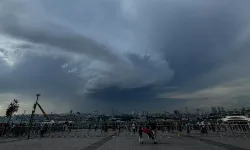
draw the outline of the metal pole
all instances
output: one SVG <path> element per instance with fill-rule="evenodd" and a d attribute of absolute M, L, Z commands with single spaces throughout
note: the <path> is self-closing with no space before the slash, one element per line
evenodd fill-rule
<path fill-rule="evenodd" d="M 21 118 L 20 125 L 22 123 L 23 119 L 25 116 L 26 109 L 25 111 L 24 109 L 24 111 Z"/>
<path fill-rule="evenodd" d="M 189 108 L 185 107 L 187 118 L 189 122 L 189 118 L 191 118 L 189 116 L 188 109 Z"/>
<path fill-rule="evenodd" d="M 30 137 L 30 133 L 33 121 L 34 114 L 36 109 L 36 104 L 37 106 L 38 99 L 41 94 L 36 94 L 36 96 L 37 98 L 33 108 L 31 116 L 29 121 L 29 125 L 28 136 L 28 140 Z"/>

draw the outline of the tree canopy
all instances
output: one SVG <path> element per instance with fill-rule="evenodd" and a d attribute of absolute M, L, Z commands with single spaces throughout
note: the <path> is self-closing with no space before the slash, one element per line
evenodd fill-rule
<path fill-rule="evenodd" d="M 19 107 L 19 101 L 15 99 L 14 98 L 13 102 L 10 103 L 7 110 L 6 111 L 6 117 L 11 118 L 14 113 L 18 111 Z"/>

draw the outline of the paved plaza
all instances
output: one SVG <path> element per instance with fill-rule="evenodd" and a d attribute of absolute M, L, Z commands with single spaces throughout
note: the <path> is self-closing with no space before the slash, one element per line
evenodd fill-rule
<path fill-rule="evenodd" d="M 201 150 L 227 150 L 225 149 L 234 150 L 247 150 L 250 146 L 250 139 L 241 137 L 221 137 L 213 135 L 203 136 L 194 134 L 189 137 L 183 134 L 182 136 L 178 136 L 175 134 L 168 135 L 159 133 L 158 136 L 158 144 L 153 144 L 153 141 L 144 136 L 144 143 L 139 145 L 137 134 L 127 133 L 122 133 L 118 136 L 94 137 L 77 138 L 75 137 L 67 137 L 53 138 L 49 137 L 32 139 L 28 140 L 24 139 L 19 141 L 0 143 L 0 150 L 153 150 L 193 150 L 197 149 Z"/>

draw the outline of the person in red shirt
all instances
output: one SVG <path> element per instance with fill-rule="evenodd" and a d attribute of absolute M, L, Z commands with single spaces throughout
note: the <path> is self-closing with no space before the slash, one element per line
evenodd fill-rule
<path fill-rule="evenodd" d="M 154 123 L 150 124 L 149 125 L 147 128 L 143 128 L 141 125 L 139 128 L 139 143 L 142 144 L 143 144 L 143 139 L 142 135 L 143 133 L 148 135 L 148 137 L 152 139 L 153 141 L 154 139 L 154 144 L 157 144 L 156 138 L 155 134 L 156 136 L 156 124 L 152 124 Z"/>

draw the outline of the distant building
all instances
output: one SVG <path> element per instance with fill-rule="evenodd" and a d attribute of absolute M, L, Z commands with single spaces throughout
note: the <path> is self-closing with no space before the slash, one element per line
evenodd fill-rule
<path fill-rule="evenodd" d="M 240 123 L 244 122 L 246 123 L 250 122 L 250 118 L 249 118 L 245 116 L 225 116 L 227 117 L 220 119 L 224 122 L 230 123 L 228 122 L 233 123 L 239 123 L 242 122 Z"/>
<path fill-rule="evenodd" d="M 217 110 L 220 115 L 221 113 L 221 109 L 218 105 Z"/>
<path fill-rule="evenodd" d="M 217 114 L 217 110 L 216 107 L 211 107 L 211 111 L 213 114 Z"/>

